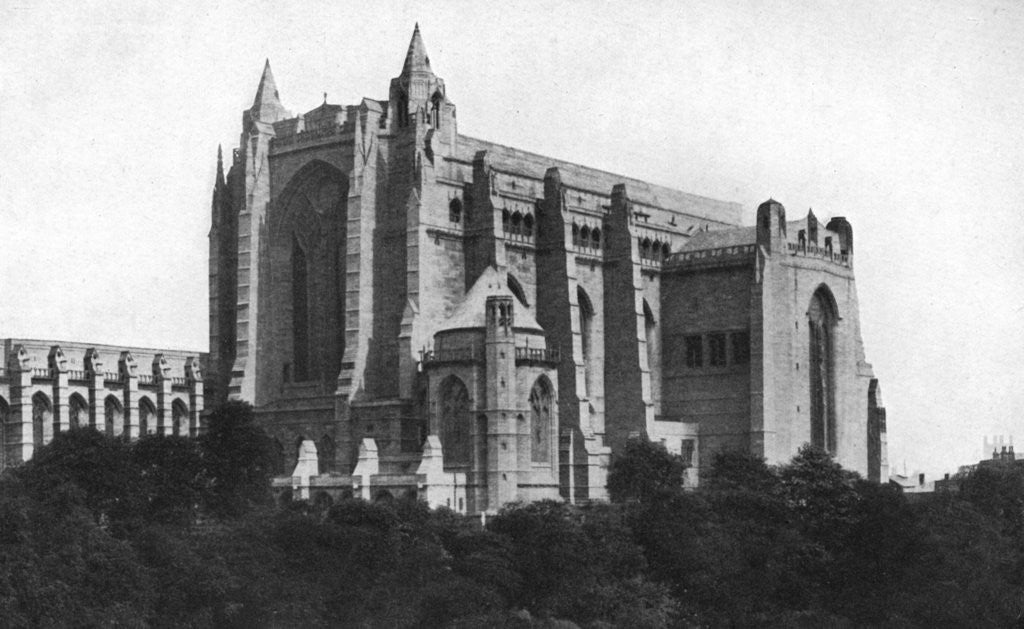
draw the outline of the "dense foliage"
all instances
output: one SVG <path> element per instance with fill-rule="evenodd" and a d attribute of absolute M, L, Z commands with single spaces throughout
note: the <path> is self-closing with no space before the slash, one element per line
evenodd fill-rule
<path fill-rule="evenodd" d="M 910 503 L 898 490 L 861 481 L 818 450 L 805 447 L 787 466 L 769 467 L 760 460 L 730 452 L 717 457 L 699 491 L 682 491 L 682 463 L 656 444 L 636 442 L 613 464 L 609 484 L 618 503 L 574 507 L 556 501 L 508 506 L 481 527 L 479 521 L 412 501 L 301 503 L 275 509 L 268 501 L 272 453 L 245 405 L 219 408 L 206 436 L 195 441 L 170 437 L 146 437 L 133 444 L 83 428 L 60 434 L 25 465 L 0 479 L 0 615 L 5 626 L 312 627 L 322 626 L 451 627 L 886 626 L 1016 626 L 1024 620 L 1024 471 L 1012 467 L 981 469 L 965 481 L 960 494 L 939 494 Z"/>

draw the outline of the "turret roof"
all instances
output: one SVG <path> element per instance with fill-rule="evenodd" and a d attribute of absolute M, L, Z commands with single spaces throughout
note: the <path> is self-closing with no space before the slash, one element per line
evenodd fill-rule
<path fill-rule="evenodd" d="M 251 110 L 251 114 L 254 119 L 276 121 L 284 116 L 285 112 L 281 102 L 275 81 L 268 58 L 265 65 Z"/>
<path fill-rule="evenodd" d="M 489 296 L 509 296 L 516 300 L 514 329 L 543 331 L 533 314 L 531 309 L 516 298 L 507 285 L 506 278 L 502 277 L 494 266 L 488 266 L 469 290 L 451 315 L 442 325 L 439 331 L 473 328 L 484 328 L 486 324 L 486 301 Z"/>
<path fill-rule="evenodd" d="M 432 72 L 426 48 L 421 35 L 418 23 L 416 23 L 403 67 L 402 74 L 406 75 L 413 71 Z"/>

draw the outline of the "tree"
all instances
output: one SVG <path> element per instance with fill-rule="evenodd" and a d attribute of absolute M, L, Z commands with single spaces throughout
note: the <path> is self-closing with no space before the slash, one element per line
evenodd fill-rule
<path fill-rule="evenodd" d="M 854 487 L 860 475 L 843 469 L 826 450 L 805 443 L 788 465 L 781 466 L 779 474 L 783 493 L 794 513 L 811 536 L 820 540 L 834 540 L 843 533 L 850 522 L 851 513 L 859 497 Z"/>
<path fill-rule="evenodd" d="M 266 503 L 270 498 L 270 481 L 274 474 L 275 462 L 275 450 L 273 442 L 255 422 L 252 406 L 246 402 L 230 401 L 214 410 L 209 419 L 207 431 L 200 439 L 201 454 L 204 468 L 209 479 L 205 502 L 211 513 L 227 516 L 239 516 L 253 505 Z"/>
<path fill-rule="evenodd" d="M 126 439 L 103 434 L 92 428 L 85 427 L 59 432 L 50 443 L 37 450 L 32 459 L 16 471 L 16 475 L 38 500 L 63 500 L 84 506 L 92 513 L 95 521 L 108 520 L 120 523 L 138 516 L 139 501 L 138 472 L 130 455 L 129 445 Z"/>
<path fill-rule="evenodd" d="M 669 453 L 663 445 L 643 437 L 627 441 L 623 453 L 612 460 L 608 476 L 608 488 L 611 499 L 616 502 L 637 501 L 646 501 L 665 494 L 680 491 L 683 486 L 687 464 L 680 456 Z"/>
<path fill-rule="evenodd" d="M 706 479 L 702 479 L 702 488 L 716 491 L 733 490 L 749 490 L 763 492 L 776 492 L 779 485 L 779 479 L 775 471 L 766 464 L 765 459 L 740 450 L 727 450 L 715 454 L 711 465 L 711 469 Z"/>
<path fill-rule="evenodd" d="M 1001 519 L 1009 531 L 1024 535 L 1024 464 L 996 464 L 982 464 L 965 477 L 961 484 L 961 496 L 975 506 L 979 511 Z"/>
<path fill-rule="evenodd" d="M 184 436 L 149 435 L 141 438 L 131 446 L 130 456 L 139 475 L 139 490 L 143 517 L 149 521 L 188 526 L 194 520 L 195 508 L 201 499 L 205 483 L 205 477 L 199 448 L 194 440 Z"/>

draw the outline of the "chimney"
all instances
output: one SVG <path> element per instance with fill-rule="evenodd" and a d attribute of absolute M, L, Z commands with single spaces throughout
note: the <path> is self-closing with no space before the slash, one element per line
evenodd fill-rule
<path fill-rule="evenodd" d="M 925 482 L 925 474 L 923 473 L 919 473 L 918 477 L 919 481 L 919 486 L 924 486 Z"/>

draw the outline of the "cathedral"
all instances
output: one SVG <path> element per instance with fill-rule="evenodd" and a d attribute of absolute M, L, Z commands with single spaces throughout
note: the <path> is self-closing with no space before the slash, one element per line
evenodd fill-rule
<path fill-rule="evenodd" d="M 807 441 L 830 451 L 842 465 L 875 480 L 886 478 L 885 411 L 859 332 L 852 225 L 840 215 L 823 222 L 813 214 L 788 218 L 782 203 L 769 199 L 757 208 L 755 226 L 742 226 L 743 207 L 465 136 L 417 27 L 385 100 L 366 98 L 354 105 L 327 104 L 297 115 L 284 108 L 268 61 L 249 109 L 243 112 L 239 146 L 218 160 L 209 239 L 210 351 L 206 377 L 208 407 L 227 399 L 249 400 L 279 449 L 279 493 L 325 501 L 353 495 L 373 499 L 412 496 L 465 513 L 491 512 L 507 502 L 563 498 L 574 502 L 605 499 L 608 467 L 630 438 L 648 437 L 688 460 L 691 485 L 719 450 L 736 449 L 784 463 Z"/>

